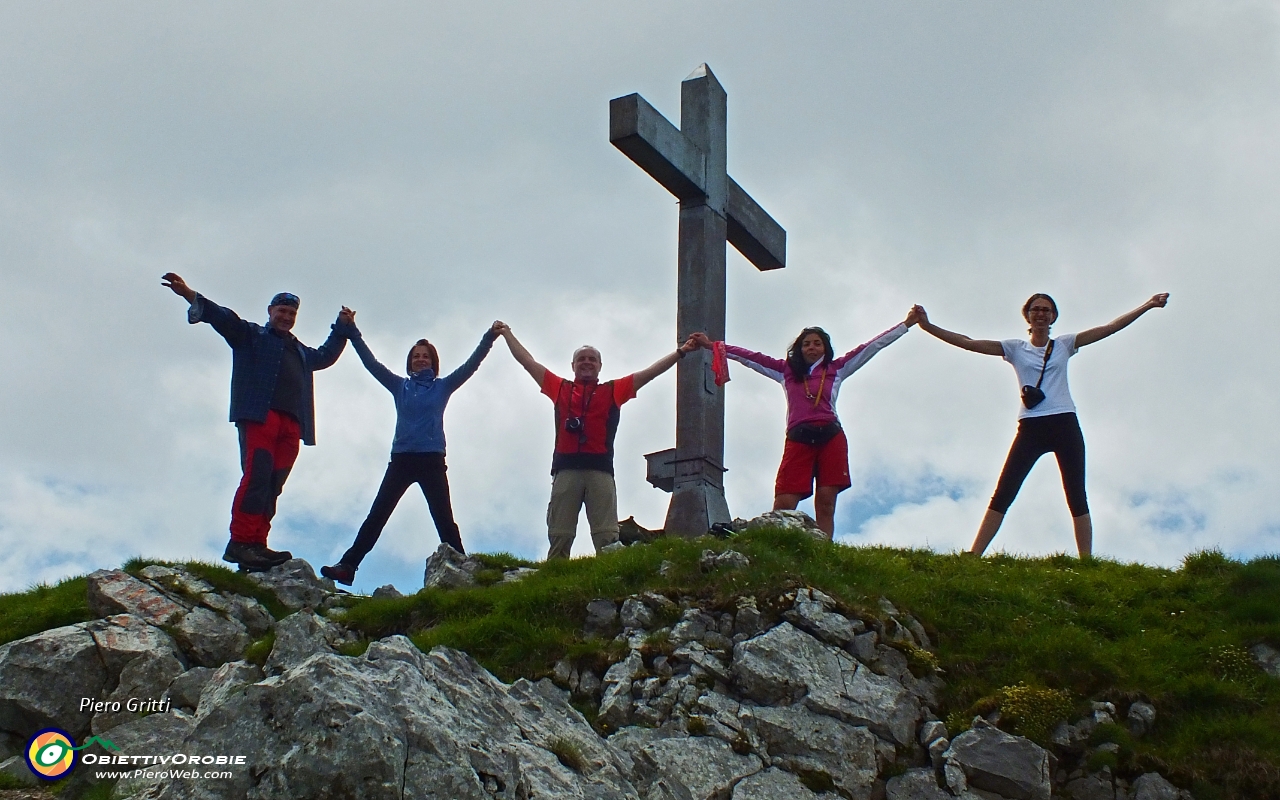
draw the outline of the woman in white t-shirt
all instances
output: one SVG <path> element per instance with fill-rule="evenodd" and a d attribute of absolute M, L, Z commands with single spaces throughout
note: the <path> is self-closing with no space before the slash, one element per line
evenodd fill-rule
<path fill-rule="evenodd" d="M 1165 307 L 1169 293 L 1157 294 L 1141 306 L 1107 324 L 1080 332 L 1050 338 L 1050 329 L 1059 314 L 1055 302 L 1047 294 L 1036 293 L 1023 305 L 1023 315 L 1029 324 L 1029 340 L 976 340 L 931 324 L 923 307 L 915 306 L 921 329 L 948 343 L 974 352 L 1001 357 L 1013 365 L 1023 390 L 1024 404 L 1019 413 L 1019 427 L 988 509 L 970 551 L 980 556 L 995 536 L 1010 505 L 1035 462 L 1045 453 L 1054 452 L 1059 465 L 1081 559 L 1092 555 L 1092 529 L 1085 489 L 1085 457 L 1084 442 L 1068 387 L 1067 374 L 1068 360 L 1079 348 L 1102 339 L 1126 327 L 1150 309 Z"/>

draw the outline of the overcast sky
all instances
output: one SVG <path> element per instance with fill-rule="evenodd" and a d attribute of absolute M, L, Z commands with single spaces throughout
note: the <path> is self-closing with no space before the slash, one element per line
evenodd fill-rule
<path fill-rule="evenodd" d="M 158 283 L 172 269 L 212 300 L 262 322 L 270 295 L 285 289 L 303 298 L 295 333 L 318 346 L 341 304 L 352 306 L 373 352 L 396 369 L 417 337 L 437 342 L 446 371 L 464 359 L 492 320 L 505 319 L 540 361 L 564 375 L 574 347 L 588 341 L 603 350 L 605 378 L 643 368 L 675 345 L 675 199 L 608 143 L 608 100 L 636 91 L 678 125 L 680 81 L 705 60 L 729 93 L 729 171 L 788 231 L 788 268 L 763 274 L 729 251 L 728 341 L 779 356 L 804 325 L 824 325 L 842 353 L 895 323 L 918 301 L 938 324 L 982 339 L 1025 336 L 1019 306 L 1033 291 L 1053 294 L 1062 310 L 1055 334 L 1100 325 L 1165 290 L 1171 303 L 1071 360 L 1071 384 L 1088 447 L 1088 488 L 1099 555 L 1172 566 L 1190 551 L 1217 546 L 1239 558 L 1280 551 L 1280 377 L 1271 321 L 1280 230 L 1280 7 L 1274 2 L 1206 2 L 700 3 L 4 3 L 0 8 L 0 367 L 0 591 L 119 564 L 130 556 L 217 559 L 226 541 L 230 499 L 239 476 L 235 430 L 227 421 L 231 352 L 210 327 L 186 325 L 185 304 Z M 839 497 L 837 539 L 952 551 L 970 544 L 1016 428 L 1017 378 L 1001 359 L 962 352 L 915 329 L 843 384 L 838 409 L 850 437 L 854 487 Z M 500 342 L 447 411 L 449 475 L 467 548 L 543 557 L 552 434 L 551 406 Z M 395 421 L 392 400 L 351 352 L 316 378 L 318 447 L 304 448 L 281 501 L 270 543 L 322 565 L 349 546 L 382 477 Z M 778 385 L 735 365 L 727 395 L 727 497 L 735 516 L 767 511 L 783 440 L 784 400 Z M 645 484 L 642 454 L 674 446 L 674 373 L 667 373 L 624 408 L 616 447 L 620 515 L 659 528 L 669 496 Z M 1046 457 L 1032 473 L 993 546 L 1016 554 L 1075 552 L 1056 464 Z M 420 495 L 411 489 L 359 574 L 356 589 L 420 587 L 422 561 L 439 543 Z M 575 553 L 591 550 L 584 518 Z"/>

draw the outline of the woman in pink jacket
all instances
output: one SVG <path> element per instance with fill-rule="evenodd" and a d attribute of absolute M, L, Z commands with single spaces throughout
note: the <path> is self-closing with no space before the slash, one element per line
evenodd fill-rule
<path fill-rule="evenodd" d="M 792 344 L 784 360 L 732 345 L 712 342 L 704 333 L 693 334 L 700 347 L 716 350 L 720 344 L 726 357 L 782 384 L 787 400 L 786 443 L 775 483 L 774 510 L 794 510 L 800 501 L 813 495 L 817 525 L 831 538 L 833 534 L 837 494 L 851 486 L 847 439 L 836 414 L 835 405 L 840 386 L 847 377 L 867 363 L 874 355 L 906 333 L 918 321 L 914 307 L 904 321 L 843 355 L 836 357 L 828 334 L 820 327 L 806 327 Z"/>

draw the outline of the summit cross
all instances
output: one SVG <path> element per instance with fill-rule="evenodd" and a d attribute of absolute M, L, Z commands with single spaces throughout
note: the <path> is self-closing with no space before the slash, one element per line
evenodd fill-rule
<path fill-rule="evenodd" d="M 681 83 L 681 126 L 678 130 L 637 93 L 610 100 L 610 142 L 679 199 L 677 339 L 700 330 L 716 341 L 726 338 L 726 241 L 761 271 L 784 268 L 786 231 L 726 173 L 726 92 L 705 63 Z M 665 521 L 666 533 L 687 536 L 703 535 L 713 524 L 732 521 L 724 494 L 724 391 L 714 383 L 710 351 L 698 350 L 677 363 L 676 448 L 649 455 L 650 481 L 673 494 Z"/>

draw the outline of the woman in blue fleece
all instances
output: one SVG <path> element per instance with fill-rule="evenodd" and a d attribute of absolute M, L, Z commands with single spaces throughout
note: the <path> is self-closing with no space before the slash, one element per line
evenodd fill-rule
<path fill-rule="evenodd" d="M 467 361 L 447 376 L 438 379 L 439 361 L 435 346 L 422 338 L 410 349 L 406 364 L 409 377 L 401 377 L 377 361 L 357 330 L 349 339 L 366 368 L 395 398 L 397 421 L 389 464 L 368 516 L 359 529 L 354 543 L 335 565 L 322 567 L 321 574 L 343 585 L 351 585 L 360 563 L 373 547 L 396 505 L 411 484 L 418 483 L 424 494 L 440 538 L 460 553 L 464 552 L 458 527 L 453 517 L 446 471 L 443 414 L 450 397 L 477 369 L 490 350 L 502 323 L 495 321 Z"/>

